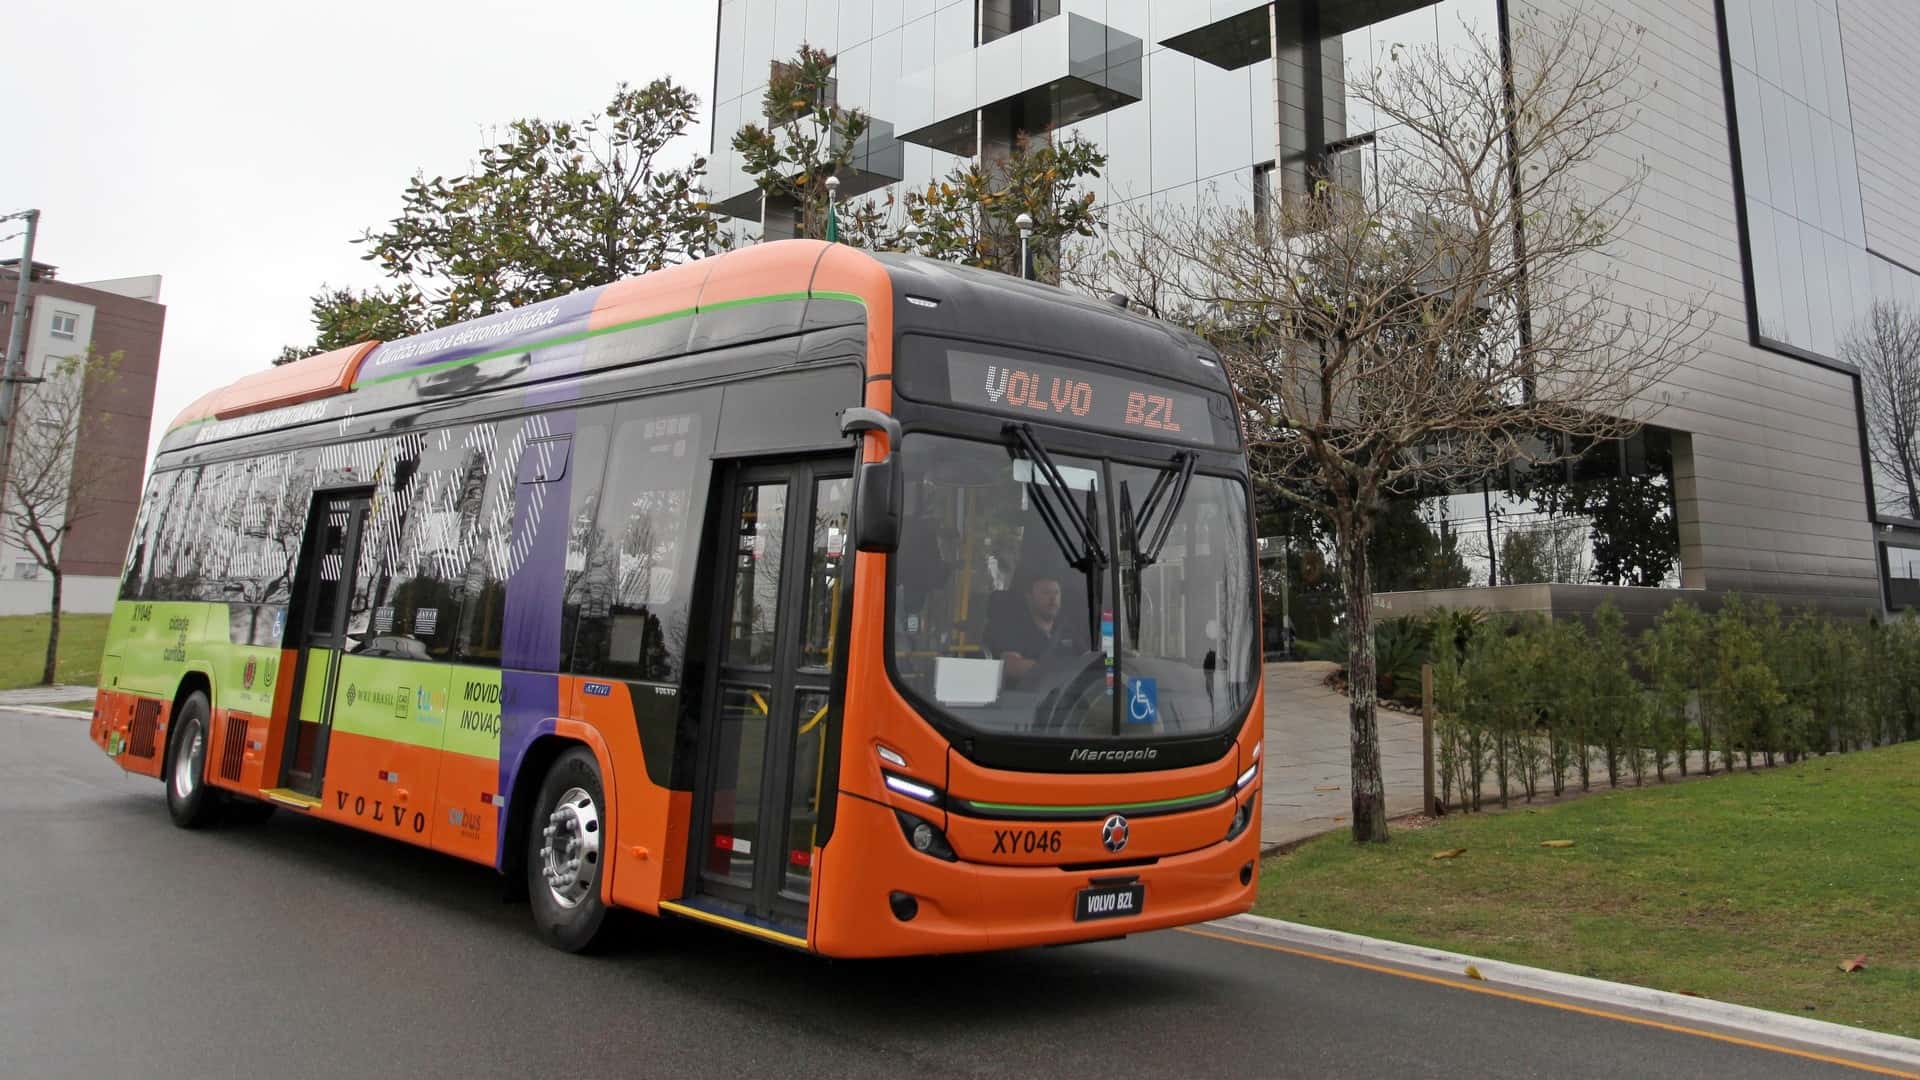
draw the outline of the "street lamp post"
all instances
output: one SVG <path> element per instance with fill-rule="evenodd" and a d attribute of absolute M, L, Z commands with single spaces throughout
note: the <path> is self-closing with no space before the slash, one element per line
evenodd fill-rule
<path fill-rule="evenodd" d="M 29 209 L 0 217 L 0 221 L 24 219 L 26 224 L 23 256 L 19 270 L 4 368 L 0 370 L 0 516 L 5 514 L 5 493 L 10 474 L 12 426 L 19 386 L 24 379 L 25 347 L 28 319 L 29 296 L 39 209 Z"/>
<path fill-rule="evenodd" d="M 1020 276 L 1024 279 L 1031 279 L 1030 242 L 1034 229 L 1034 220 L 1030 214 L 1023 212 L 1015 219 L 1020 235 Z"/>

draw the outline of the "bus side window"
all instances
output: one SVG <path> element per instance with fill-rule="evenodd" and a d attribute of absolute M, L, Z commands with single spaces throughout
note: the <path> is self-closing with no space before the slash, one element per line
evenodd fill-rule
<path fill-rule="evenodd" d="M 155 473 L 150 481 L 130 543 L 120 596 L 122 600 L 153 600 L 155 567 L 162 524 L 167 517 L 166 508 L 177 472 Z"/>
<path fill-rule="evenodd" d="M 167 512 L 162 515 L 148 596 L 161 601 L 192 599 L 194 575 L 193 556 L 195 523 L 192 511 L 199 491 L 204 469 L 190 468 L 178 472 L 169 496 Z"/>
<path fill-rule="evenodd" d="M 578 673 L 645 681 L 676 681 L 683 670 L 690 588 L 698 530 L 704 508 L 707 471 L 701 467 L 710 451 L 712 391 L 624 402 L 617 406 L 608 468 L 591 534 L 576 541 L 581 574 L 573 586 L 579 611 L 572 665 Z"/>
<path fill-rule="evenodd" d="M 561 638 L 559 656 L 563 670 L 573 670 L 580 643 L 581 611 L 591 601 L 604 619 L 605 599 L 594 592 L 606 588 L 604 565 L 594 562 L 599 543 L 598 514 L 604 479 L 608 469 L 610 432 L 616 410 L 611 406 L 599 406 L 579 411 L 576 421 L 567 478 L 567 535 L 562 588 Z M 596 648 L 603 638 L 594 636 L 590 641 Z"/>
<path fill-rule="evenodd" d="M 458 529 L 465 542 L 460 545 L 453 588 L 459 599 L 458 628 L 454 646 L 456 659 L 463 664 L 496 665 L 500 662 L 501 634 L 504 626 L 505 582 L 499 566 L 500 540 L 511 528 L 511 488 L 515 463 L 498 460 L 506 448 L 499 445 L 501 437 L 511 440 L 521 425 L 517 420 L 456 429 L 455 497 L 453 503 Z M 495 521 L 500 516 L 501 488 L 505 488 L 504 526 Z"/>

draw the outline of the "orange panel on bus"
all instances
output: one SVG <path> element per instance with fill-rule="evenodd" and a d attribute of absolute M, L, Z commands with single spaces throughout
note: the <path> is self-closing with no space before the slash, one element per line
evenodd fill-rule
<path fill-rule="evenodd" d="M 334 730 L 329 738 L 321 805 L 316 808 L 316 815 L 423 846 L 432 846 L 431 816 L 434 809 L 434 779 L 438 771 L 440 750 Z"/>

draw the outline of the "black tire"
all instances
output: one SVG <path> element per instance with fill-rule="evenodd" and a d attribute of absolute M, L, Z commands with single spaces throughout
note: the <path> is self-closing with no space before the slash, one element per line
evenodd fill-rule
<path fill-rule="evenodd" d="M 223 795 L 205 782 L 211 711 L 206 693 L 196 690 L 185 697 L 170 724 L 168 747 L 162 777 L 166 787 L 168 809 L 173 822 L 181 828 L 198 829 L 213 824 L 220 815 L 224 802 Z"/>
<path fill-rule="evenodd" d="M 257 825 L 266 822 L 275 814 L 277 807 L 267 802 L 240 796 L 230 796 L 221 819 L 227 823 L 245 826 Z"/>
<path fill-rule="evenodd" d="M 606 841 L 604 788 L 595 757 L 584 747 L 574 747 L 556 759 L 543 778 L 528 829 L 526 880 L 534 922 L 539 936 L 558 949 L 575 953 L 591 952 L 605 945 L 609 938 L 609 911 L 600 894 L 606 860 L 612 853 Z M 556 877 L 548 878 L 549 863 L 553 863 Z"/>

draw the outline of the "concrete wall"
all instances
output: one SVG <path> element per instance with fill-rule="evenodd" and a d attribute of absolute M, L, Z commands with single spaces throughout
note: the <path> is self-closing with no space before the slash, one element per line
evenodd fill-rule
<path fill-rule="evenodd" d="M 118 593 L 117 567 L 114 576 L 70 575 L 63 580 L 63 612 L 84 614 L 111 613 Z M 0 615 L 40 615 L 49 611 L 51 582 L 43 575 L 38 579 L 8 578 L 0 581 Z"/>

